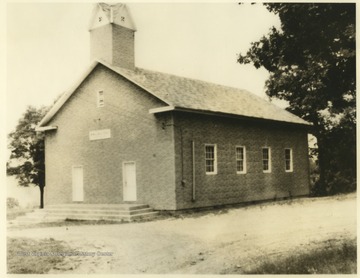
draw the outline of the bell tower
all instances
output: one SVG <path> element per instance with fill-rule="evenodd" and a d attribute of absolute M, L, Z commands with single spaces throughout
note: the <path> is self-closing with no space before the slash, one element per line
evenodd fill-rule
<path fill-rule="evenodd" d="M 134 37 L 136 29 L 132 19 L 125 4 L 117 3 L 119 4 L 112 4 L 100 3 L 95 5 L 89 26 L 90 38 L 90 52 L 91 60 L 97 59 L 98 60 L 102 60 L 112 65 L 133 70 L 135 67 Z"/>

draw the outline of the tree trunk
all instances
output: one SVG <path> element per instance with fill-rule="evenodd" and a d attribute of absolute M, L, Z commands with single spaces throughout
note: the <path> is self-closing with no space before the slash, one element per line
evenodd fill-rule
<path fill-rule="evenodd" d="M 323 151 L 322 146 L 320 147 L 319 145 L 318 150 L 318 155 L 319 175 L 320 175 L 317 187 L 318 194 L 322 196 L 326 195 L 327 192 L 326 191 L 325 172 L 325 163 Z"/>
<path fill-rule="evenodd" d="M 40 192 L 40 209 L 43 209 L 44 207 L 44 188 L 43 186 L 39 186 Z"/>
<path fill-rule="evenodd" d="M 315 189 L 315 194 L 318 195 L 323 196 L 327 194 L 326 185 L 326 165 L 327 163 L 326 158 L 327 160 L 326 155 L 324 147 L 324 139 L 322 134 L 321 131 L 317 131 L 315 135 L 317 139 L 318 155 L 319 178 Z M 319 128 L 318 125 L 317 128 Z"/>

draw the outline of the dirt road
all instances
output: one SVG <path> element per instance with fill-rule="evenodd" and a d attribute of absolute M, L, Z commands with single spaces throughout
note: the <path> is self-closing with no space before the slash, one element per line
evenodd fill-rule
<path fill-rule="evenodd" d="M 81 226 L 38 228 L 8 231 L 8 237 L 52 238 L 64 241 L 75 250 L 86 252 L 94 252 L 95 256 L 75 256 L 67 257 L 61 265 L 57 265 L 50 273 L 153 273 L 176 273 L 219 274 L 223 271 L 235 268 L 245 269 L 250 264 L 256 264 L 259 258 L 265 256 L 280 256 L 287 253 L 316 248 L 317 242 L 332 239 L 356 238 L 356 195 L 352 194 L 341 197 L 314 199 L 302 199 L 252 206 L 244 208 L 229 209 L 227 213 L 216 214 L 212 213 L 196 218 L 192 217 L 181 219 L 169 219 L 150 222 L 113 225 Z"/>

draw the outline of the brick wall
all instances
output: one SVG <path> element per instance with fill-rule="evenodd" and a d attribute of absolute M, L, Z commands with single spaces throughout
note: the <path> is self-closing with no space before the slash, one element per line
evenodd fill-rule
<path fill-rule="evenodd" d="M 112 62 L 113 43 L 112 42 L 112 26 L 109 24 L 97 28 L 90 31 L 90 59 L 93 60 L 98 59 L 103 60 L 111 64 Z"/>
<path fill-rule="evenodd" d="M 91 60 L 96 59 L 103 60 L 112 65 L 130 69 L 134 69 L 135 65 L 134 35 L 134 31 L 130 29 L 117 25 L 113 24 L 109 24 L 97 28 L 90 31 L 91 48 Z"/>
<path fill-rule="evenodd" d="M 157 115 L 149 114 L 148 109 L 163 106 L 162 102 L 105 67 L 98 65 L 94 71 L 89 75 L 49 124 L 58 126 L 58 130 L 46 132 L 46 173 L 45 204 L 72 203 L 72 166 L 81 165 L 84 170 L 84 203 L 123 203 L 123 162 L 132 161 L 136 162 L 137 202 L 151 205 L 154 209 L 165 209 L 169 210 L 218 205 L 309 194 L 309 184 L 307 146 L 307 133 L 302 129 L 274 124 L 186 113 L 162 113 Z M 217 153 L 218 171 L 216 175 L 205 175 L 205 144 L 217 144 Z M 236 174 L 235 146 L 246 146 L 247 174 Z M 262 147 L 271 147 L 272 169 L 271 173 L 262 173 Z M 89 141 L 89 130 L 111 129 L 111 138 L 93 141 Z M 192 141 L 195 142 L 196 201 L 192 202 Z M 285 173 L 284 148 L 293 148 L 293 172 Z M 105 93 L 105 107 L 97 108 L 97 93 L 100 89 Z"/>
<path fill-rule="evenodd" d="M 250 201 L 304 195 L 309 194 L 308 152 L 307 139 L 307 132 L 301 129 L 277 124 L 250 122 L 244 120 L 232 119 L 194 114 L 176 112 L 174 118 L 175 129 L 176 163 L 176 209 L 195 207 L 201 207 Z M 205 175 L 205 144 L 217 144 L 217 152 L 218 170 L 216 175 Z M 247 174 L 236 174 L 235 146 L 242 146 L 246 146 Z M 271 147 L 272 173 L 263 173 L 262 166 L 262 147 Z M 293 172 L 285 172 L 284 148 L 292 148 L 293 156 Z M 195 175 L 196 201 L 192 201 L 192 139 L 195 143 Z"/>
<path fill-rule="evenodd" d="M 47 132 L 46 141 L 46 173 L 45 204 L 72 203 L 72 165 L 82 165 L 84 170 L 84 203 L 121 203 L 123 199 L 123 191 L 122 164 L 126 161 L 136 161 L 137 194 L 138 203 L 146 203 L 157 209 L 175 209 L 175 170 L 173 132 L 172 128 L 162 129 L 161 123 L 165 121 L 171 122 L 171 115 L 165 115 L 155 116 L 147 111 L 152 108 L 164 105 L 160 101 L 105 67 L 99 65 L 80 86 L 49 124 L 58 126 L 58 130 Z M 89 141 L 89 130 L 111 129 L 111 138 L 102 140 Z M 97 94 L 98 90 L 103 90 L 105 97 L 105 107 L 97 108 Z"/>
<path fill-rule="evenodd" d="M 134 48 L 135 50 L 134 41 L 134 31 L 118 25 L 113 25 L 113 65 L 122 67 L 130 69 L 134 69 L 135 65 L 135 57 Z"/>

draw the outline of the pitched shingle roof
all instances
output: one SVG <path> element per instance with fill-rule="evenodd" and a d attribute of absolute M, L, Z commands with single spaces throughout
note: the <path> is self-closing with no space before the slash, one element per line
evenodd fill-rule
<path fill-rule="evenodd" d="M 269 120 L 305 125 L 311 125 L 304 120 L 245 90 L 220 85 L 198 80 L 136 68 L 135 70 L 129 70 L 122 68 L 113 66 L 101 61 L 102 62 L 95 62 L 80 80 L 75 85 L 72 89 L 61 97 L 39 124 L 39 128 L 45 126 L 76 90 L 76 89 L 99 63 L 119 74 L 142 88 L 175 109 L 187 109 L 195 111 L 201 111 L 253 118 Z"/>
<path fill-rule="evenodd" d="M 134 71 L 118 67 L 107 65 L 112 70 L 135 82 L 152 93 L 159 98 L 175 108 L 181 108 L 227 114 L 292 123 L 298 124 L 309 125 L 309 123 L 297 116 L 245 90 L 230 87 L 193 79 L 141 69 L 138 68 Z"/>

